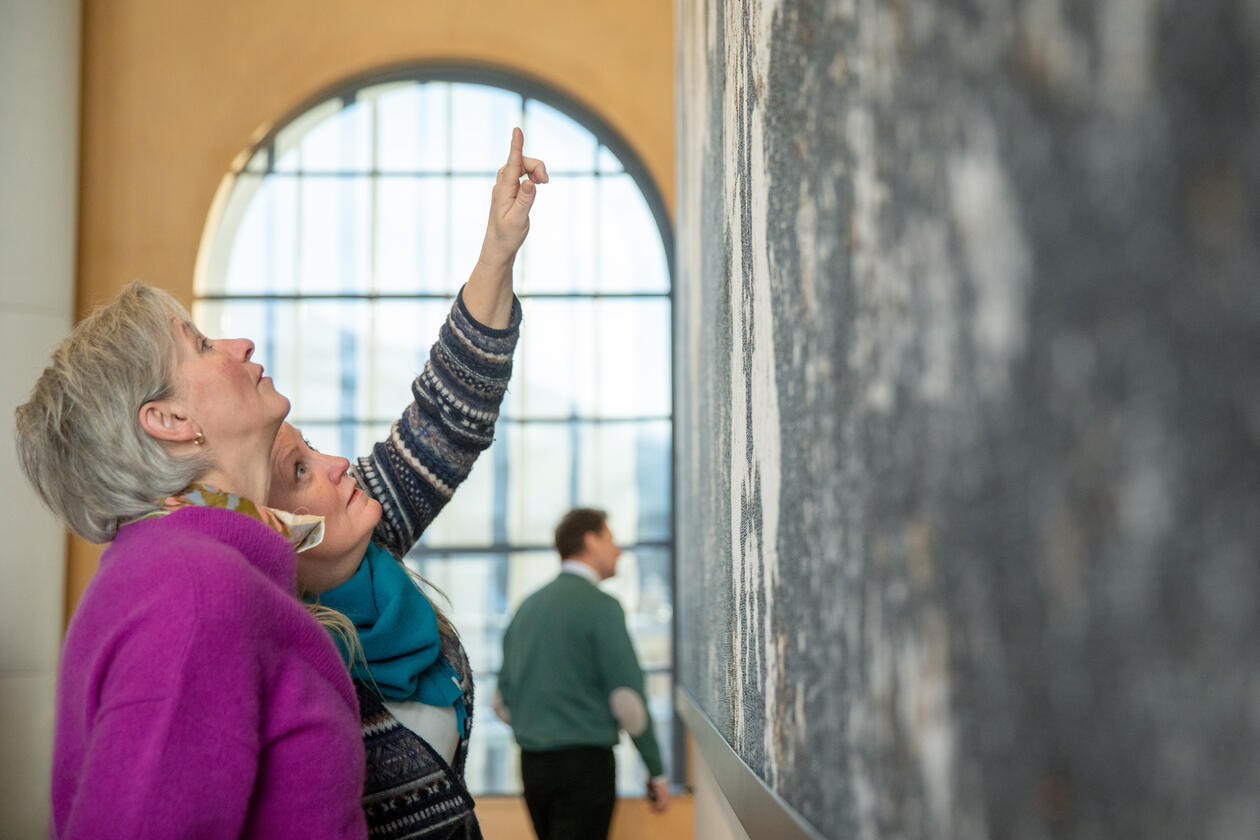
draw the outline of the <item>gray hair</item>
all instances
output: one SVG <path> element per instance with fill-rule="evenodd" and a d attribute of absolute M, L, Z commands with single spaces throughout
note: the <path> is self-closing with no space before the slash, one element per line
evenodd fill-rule
<path fill-rule="evenodd" d="M 24 472 L 45 503 L 73 532 L 94 543 L 110 542 L 120 526 L 135 517 L 160 509 L 162 500 L 181 491 L 210 468 L 209 460 L 201 456 L 175 456 L 141 427 L 138 412 L 145 403 L 174 396 L 177 347 L 172 321 L 192 323 L 184 307 L 167 292 L 134 281 L 112 300 L 79 323 L 57 349 L 33 389 L 28 402 L 16 408 L 16 441 L 18 456 Z"/>

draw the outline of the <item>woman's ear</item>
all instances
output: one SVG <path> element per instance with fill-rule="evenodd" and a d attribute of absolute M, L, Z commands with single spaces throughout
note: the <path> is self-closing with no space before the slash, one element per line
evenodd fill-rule
<path fill-rule="evenodd" d="M 200 432 L 192 421 L 178 412 L 176 407 L 170 400 L 156 400 L 144 404 L 139 410 L 138 417 L 141 426 L 151 437 L 170 442 L 193 442 Z"/>

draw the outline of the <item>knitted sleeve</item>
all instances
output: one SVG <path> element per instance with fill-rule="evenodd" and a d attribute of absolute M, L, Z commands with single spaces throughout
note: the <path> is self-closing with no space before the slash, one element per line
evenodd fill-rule
<path fill-rule="evenodd" d="M 360 485 L 382 505 L 382 516 L 373 538 L 397 558 L 405 555 L 466 477 L 478 455 L 491 444 L 500 405 L 512 371 L 512 357 L 519 335 L 522 308 L 514 297 L 509 326 L 501 330 L 488 328 L 472 318 L 464 304 L 461 290 L 422 371 L 412 384 L 413 401 L 392 426 L 388 438 L 375 444 L 370 455 L 359 458 L 354 474 Z"/>
<path fill-rule="evenodd" d="M 605 595 L 601 602 L 600 616 L 595 633 L 599 651 L 598 662 L 605 691 L 609 699 L 617 689 L 629 689 L 636 693 L 647 710 L 647 702 L 644 677 L 627 630 L 624 612 L 615 598 Z M 632 741 L 643 759 L 651 777 L 664 776 L 663 764 L 650 713 L 648 711 L 643 731 L 632 737 Z"/>

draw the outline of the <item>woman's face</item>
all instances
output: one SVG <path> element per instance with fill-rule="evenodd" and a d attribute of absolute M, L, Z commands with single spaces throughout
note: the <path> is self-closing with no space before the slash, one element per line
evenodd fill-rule
<path fill-rule="evenodd" d="M 235 451 L 246 451 L 269 444 L 290 407 L 289 400 L 276 391 L 270 377 L 263 376 L 263 366 L 250 361 L 255 346 L 247 339 L 208 339 L 191 324 L 176 322 L 175 328 L 178 357 L 175 375 L 178 400 L 184 412 L 195 422 L 213 452 L 225 455 Z"/>
<path fill-rule="evenodd" d="M 312 449 L 293 425 L 284 422 L 277 436 L 272 456 L 268 506 L 295 513 L 325 516 L 324 540 L 319 545 L 298 555 L 298 581 L 305 594 L 318 594 L 341 584 L 355 573 L 381 515 L 381 507 L 377 501 L 361 491 L 348 473 L 349 461 L 343 458 L 324 454 Z"/>

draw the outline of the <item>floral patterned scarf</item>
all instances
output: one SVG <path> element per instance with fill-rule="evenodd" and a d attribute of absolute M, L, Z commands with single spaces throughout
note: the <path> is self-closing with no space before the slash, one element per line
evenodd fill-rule
<path fill-rule="evenodd" d="M 324 534 L 324 516 L 295 514 L 259 505 L 249 499 L 202 484 L 194 483 L 178 495 L 167 497 L 162 503 L 162 509 L 140 517 L 136 521 L 164 516 L 184 507 L 197 506 L 226 509 L 241 513 L 260 522 L 281 535 L 300 553 L 321 544 Z"/>

